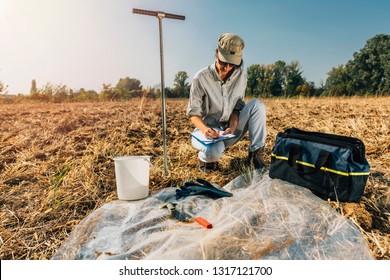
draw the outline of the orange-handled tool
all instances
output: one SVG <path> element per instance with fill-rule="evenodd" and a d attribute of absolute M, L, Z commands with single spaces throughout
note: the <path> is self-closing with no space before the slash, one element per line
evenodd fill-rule
<path fill-rule="evenodd" d="M 201 217 L 195 217 L 194 220 L 198 223 L 204 227 L 208 229 L 211 229 L 212 228 L 212 224 L 208 221 Z"/>
<path fill-rule="evenodd" d="M 211 229 L 213 227 L 211 223 L 205 219 L 201 217 L 196 217 L 192 214 L 187 212 L 184 213 L 189 216 L 195 221 L 202 226 L 208 229 Z"/>
<path fill-rule="evenodd" d="M 177 203 L 166 202 L 168 203 L 161 204 L 160 209 L 164 208 L 168 208 L 170 212 L 170 217 L 179 220 L 177 221 L 185 222 L 192 221 L 192 219 L 202 226 L 208 229 L 212 229 L 212 224 L 208 221 L 201 217 L 196 217 L 192 214 L 180 211 L 177 211 L 176 207 Z"/>

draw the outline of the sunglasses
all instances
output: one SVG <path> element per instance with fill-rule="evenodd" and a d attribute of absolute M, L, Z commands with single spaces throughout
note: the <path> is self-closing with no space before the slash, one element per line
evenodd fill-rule
<path fill-rule="evenodd" d="M 226 67 L 229 66 L 233 68 L 236 67 L 240 66 L 238 65 L 225 62 L 221 61 L 218 57 L 218 62 L 222 67 Z"/>

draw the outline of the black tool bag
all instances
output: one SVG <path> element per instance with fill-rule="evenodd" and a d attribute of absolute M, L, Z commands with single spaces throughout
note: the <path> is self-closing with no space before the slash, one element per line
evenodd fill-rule
<path fill-rule="evenodd" d="M 356 138 L 324 133 L 303 131 L 295 128 L 290 128 L 278 133 L 271 157 L 270 178 L 278 178 L 309 189 L 319 196 L 325 199 L 337 200 L 343 202 L 357 201 L 363 195 L 364 190 L 369 174 L 370 167 L 366 159 L 364 143 Z"/>

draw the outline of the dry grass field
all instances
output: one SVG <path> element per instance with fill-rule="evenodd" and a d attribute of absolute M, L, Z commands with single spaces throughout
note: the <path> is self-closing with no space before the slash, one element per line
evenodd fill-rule
<path fill-rule="evenodd" d="M 239 171 L 230 168 L 230 161 L 239 158 L 244 158 L 247 154 L 248 138 L 230 148 L 221 161 L 222 171 L 205 175 L 199 172 L 196 151 L 191 147 L 189 133 L 193 130 L 185 114 L 187 100 L 167 100 L 167 134 L 169 175 L 164 177 L 160 100 L 138 99 L 125 102 L 54 104 L 0 104 L 0 259 L 50 259 L 78 223 L 90 213 L 108 202 L 117 199 L 113 157 L 121 155 L 152 155 L 152 165 L 150 177 L 151 190 L 155 191 L 165 187 L 178 186 L 199 176 L 222 187 L 238 175 Z M 354 222 L 365 238 L 375 258 L 390 260 L 390 98 L 320 98 L 316 99 L 266 99 L 268 133 L 265 159 L 268 164 L 276 133 L 290 127 L 357 137 L 365 142 L 368 161 L 371 166 L 371 173 L 363 198 L 357 203 L 347 203 L 329 202 L 333 208 Z"/>

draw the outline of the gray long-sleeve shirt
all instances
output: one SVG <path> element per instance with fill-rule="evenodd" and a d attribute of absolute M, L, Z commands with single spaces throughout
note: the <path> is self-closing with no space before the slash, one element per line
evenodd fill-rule
<path fill-rule="evenodd" d="M 213 126 L 225 126 L 229 121 L 230 116 L 234 110 L 240 110 L 245 106 L 244 97 L 247 81 L 247 74 L 242 64 L 240 68 L 235 69 L 233 73 L 227 81 L 223 82 L 220 78 L 215 67 L 215 63 L 199 71 L 195 76 L 192 82 L 189 101 L 187 109 L 187 115 L 192 116 L 200 116 L 206 124 Z"/>

